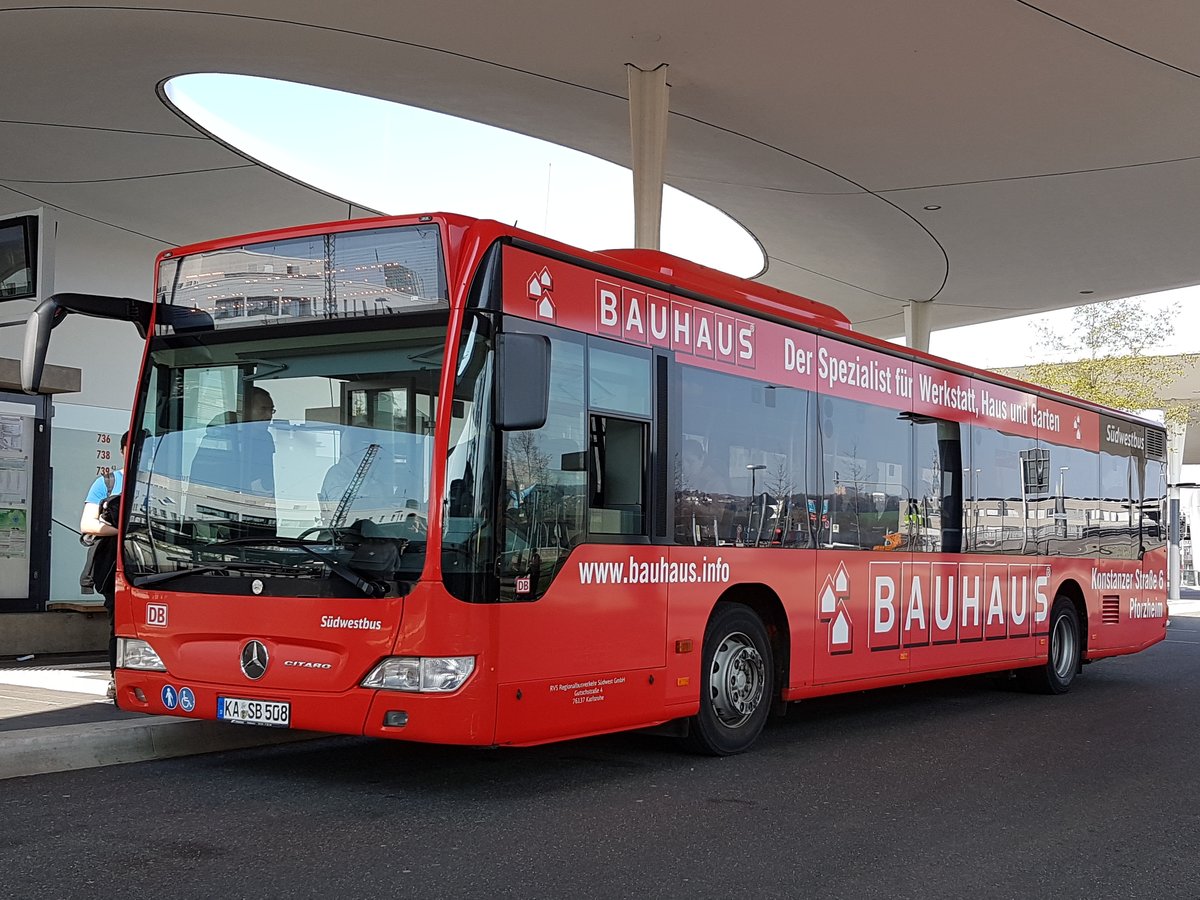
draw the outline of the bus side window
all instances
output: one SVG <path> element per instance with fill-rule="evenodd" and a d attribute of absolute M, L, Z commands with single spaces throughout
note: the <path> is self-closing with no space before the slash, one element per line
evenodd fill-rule
<path fill-rule="evenodd" d="M 588 340 L 588 532 L 595 535 L 646 535 L 648 523 L 646 496 L 649 458 L 649 421 L 651 414 L 651 356 L 649 351 L 594 337 Z"/>
<path fill-rule="evenodd" d="M 590 450 L 589 531 L 599 534 L 643 535 L 646 529 L 645 488 L 647 429 L 646 423 L 593 414 L 590 418 Z"/>

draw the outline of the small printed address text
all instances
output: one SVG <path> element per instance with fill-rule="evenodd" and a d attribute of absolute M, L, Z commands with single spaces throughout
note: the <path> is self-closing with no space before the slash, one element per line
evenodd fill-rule
<path fill-rule="evenodd" d="M 596 679 L 580 682 L 552 684 L 548 687 L 550 693 L 570 694 L 573 704 L 579 704 L 601 702 L 605 700 L 604 688 L 625 683 L 626 679 L 624 676 L 617 676 L 612 678 Z"/>

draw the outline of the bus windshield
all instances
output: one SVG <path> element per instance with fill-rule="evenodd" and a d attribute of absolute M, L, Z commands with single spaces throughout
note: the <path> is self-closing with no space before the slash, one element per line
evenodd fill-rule
<path fill-rule="evenodd" d="M 388 580 L 415 579 L 423 567 L 437 386 L 444 351 L 445 315 L 424 316 L 408 327 L 371 331 L 321 328 L 255 329 L 201 344 L 184 336 L 159 337 L 152 342 L 140 430 L 130 475 L 133 486 L 125 539 L 126 574 L 134 584 L 164 580 L 168 573 L 204 575 L 189 590 L 229 591 L 215 575 L 290 576 L 294 582 L 278 589 L 299 595 L 360 595 L 344 576 L 348 570 L 365 576 L 386 595 Z M 365 537 L 398 551 L 390 570 L 370 573 L 352 561 Z"/>
<path fill-rule="evenodd" d="M 205 315 L 210 328 L 220 330 L 335 318 L 378 316 L 448 306 L 439 230 L 434 224 L 309 235 L 228 247 L 163 259 L 159 273 L 159 302 Z M 159 332 L 168 333 L 169 325 L 160 317 Z"/>

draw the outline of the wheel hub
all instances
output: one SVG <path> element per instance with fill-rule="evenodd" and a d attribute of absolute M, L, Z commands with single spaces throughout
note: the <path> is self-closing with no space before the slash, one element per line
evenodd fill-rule
<path fill-rule="evenodd" d="M 731 728 L 739 727 L 751 718 L 762 702 L 765 688 L 765 668 L 763 658 L 749 637 L 739 632 L 727 636 L 719 645 L 713 659 L 710 687 L 714 710 L 722 723 Z"/>
<path fill-rule="evenodd" d="M 1076 635 L 1066 616 L 1061 616 L 1058 620 L 1054 628 L 1051 640 L 1051 655 L 1053 668 L 1059 679 L 1068 680 L 1075 665 L 1077 655 L 1076 644 Z"/>

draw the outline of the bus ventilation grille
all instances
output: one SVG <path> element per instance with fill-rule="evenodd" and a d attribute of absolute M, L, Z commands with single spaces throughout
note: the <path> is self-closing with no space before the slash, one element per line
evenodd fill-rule
<path fill-rule="evenodd" d="M 1146 428 L 1146 453 L 1148 457 L 1161 460 L 1166 458 L 1166 433 L 1153 428 Z"/>
<path fill-rule="evenodd" d="M 1106 597 L 1102 598 L 1102 620 L 1104 624 L 1114 625 L 1120 623 L 1120 600 L 1119 596 Z"/>

